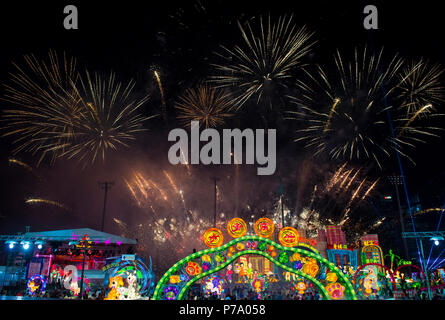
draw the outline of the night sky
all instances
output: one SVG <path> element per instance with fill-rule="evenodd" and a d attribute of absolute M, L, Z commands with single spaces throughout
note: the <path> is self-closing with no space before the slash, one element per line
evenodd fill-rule
<path fill-rule="evenodd" d="M 162 72 L 168 109 L 172 106 L 178 94 L 208 76 L 208 66 L 215 58 L 214 54 L 221 44 L 230 46 L 240 38 L 236 19 L 245 20 L 258 14 L 276 16 L 293 13 L 296 22 L 313 30 L 318 41 L 309 59 L 322 63 L 332 58 L 335 49 L 349 50 L 358 45 L 366 44 L 372 47 L 384 47 L 388 53 L 398 53 L 407 59 L 424 57 L 445 67 L 444 25 L 441 7 L 438 1 L 407 2 L 403 1 L 380 2 L 372 1 L 286 1 L 278 0 L 265 2 L 251 1 L 214 0 L 210 1 L 129 1 L 121 2 L 83 1 L 61 2 L 51 5 L 44 5 L 40 2 L 15 1 L 12 5 L 1 4 L 0 15 L 1 48 L 0 53 L 0 83 L 8 81 L 13 61 L 21 61 L 22 55 L 31 53 L 43 58 L 51 48 L 59 52 L 64 51 L 77 58 L 80 66 L 102 73 L 113 70 L 124 80 L 132 78 L 136 81 L 138 91 L 151 94 L 151 98 L 144 110 L 148 115 L 158 108 L 161 102 L 150 68 L 154 66 Z M 167 130 L 157 122 L 150 122 L 150 130 L 127 152 L 119 152 L 108 157 L 105 164 L 98 164 L 83 170 L 73 161 L 60 161 L 53 165 L 43 162 L 36 171 L 41 176 L 40 180 L 20 168 L 8 165 L 8 158 L 12 156 L 13 145 L 10 138 L 0 138 L 0 166 L 1 178 L 0 233 L 23 232 L 26 225 L 31 225 L 31 231 L 78 227 L 99 228 L 102 209 L 103 193 L 98 186 L 97 181 L 116 181 L 129 167 L 150 163 L 161 170 L 166 161 L 168 144 L 155 141 L 167 141 Z M 445 143 L 443 138 L 418 147 L 411 155 L 416 162 L 416 167 L 404 161 L 408 189 L 411 197 L 418 194 L 424 208 L 442 206 L 445 202 L 445 190 L 442 154 Z M 117 185 L 110 190 L 107 217 L 117 216 L 131 220 L 136 214 L 126 200 L 129 196 Z M 31 196 L 39 196 L 63 202 L 72 208 L 74 212 L 65 212 L 49 206 L 30 206 L 24 203 L 24 199 Z M 368 4 L 376 5 L 379 11 L 379 30 L 366 31 L 363 27 L 363 7 Z M 79 30 L 65 30 L 63 26 L 63 7 L 69 4 L 75 4 L 79 11 Z M 201 177 L 204 182 L 202 198 L 209 202 L 207 208 L 211 212 L 213 195 L 203 192 L 212 188 L 210 168 L 203 171 Z M 286 128 L 278 143 L 279 152 L 291 156 L 295 153 L 291 140 L 287 139 L 290 129 Z M 438 215 L 418 222 L 426 229 L 435 230 L 438 219 Z M 35 166 L 36 157 L 22 152 L 15 157 Z M 105 231 L 119 233 L 118 228 L 108 220 Z M 388 192 L 388 186 L 382 186 L 378 193 Z M 385 173 L 398 170 L 396 166 Z M 7 106 L 6 102 L 0 102 L 1 107 Z"/>

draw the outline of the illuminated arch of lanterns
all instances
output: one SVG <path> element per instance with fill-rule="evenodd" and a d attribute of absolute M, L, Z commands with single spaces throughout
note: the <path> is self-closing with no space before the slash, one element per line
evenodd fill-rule
<path fill-rule="evenodd" d="M 227 234 L 234 239 L 224 244 L 223 230 L 214 227 L 207 229 L 201 238 L 208 248 L 194 253 L 185 257 L 176 263 L 161 277 L 153 293 L 153 300 L 181 300 L 195 282 L 200 281 L 204 288 L 213 294 L 221 292 L 218 272 L 227 268 L 227 275 L 235 271 L 236 265 L 230 265 L 239 257 L 250 254 L 262 256 L 289 274 L 289 282 L 291 277 L 295 278 L 293 284 L 295 292 L 304 292 L 308 290 L 318 290 L 325 299 L 357 299 L 354 288 L 348 278 L 336 266 L 321 255 L 315 247 L 316 240 L 302 237 L 296 229 L 291 227 L 283 227 L 277 234 L 272 220 L 264 217 L 257 220 L 254 225 L 254 231 L 256 235 L 247 235 L 247 224 L 242 218 L 234 218 L 227 222 Z M 251 287 L 260 295 L 266 290 L 268 282 L 272 280 L 257 274 L 250 282 Z M 273 238 L 277 235 L 278 241 Z"/>
<path fill-rule="evenodd" d="M 300 242 L 303 238 L 300 237 L 298 231 L 292 227 L 284 227 L 279 231 L 278 238 L 281 245 L 288 248 L 300 246 L 306 247 L 318 254 L 318 251 L 313 247 L 317 244 L 315 239 L 307 240 L 304 242 Z M 291 257 L 286 259 L 282 256 L 277 257 L 280 262 L 285 262 L 295 260 L 296 268 L 300 267 L 305 273 L 315 277 L 319 271 L 319 266 L 315 259 L 311 259 L 303 265 L 300 261 L 300 255 L 297 253 Z M 264 217 L 257 220 L 254 226 L 254 230 L 257 235 L 272 240 L 275 229 L 274 223 L 271 219 Z M 227 228 L 228 234 L 234 238 L 238 238 L 247 234 L 247 225 L 243 219 L 237 217 L 230 220 L 227 224 Z M 210 248 L 218 247 L 222 245 L 224 239 L 222 231 L 217 228 L 210 228 L 205 233 L 203 237 L 205 244 Z M 345 287 L 337 282 L 337 278 L 334 273 L 330 273 L 328 279 L 327 291 L 330 297 L 335 300 L 343 298 Z M 305 282 L 301 281 L 295 284 L 295 289 L 301 292 L 307 289 Z M 276 254 L 273 246 L 269 246 L 268 250 L 271 256 L 275 258 Z M 239 251 L 246 249 L 244 243 L 237 243 L 236 248 Z M 230 258 L 235 251 L 235 248 L 231 246 L 227 255 Z M 246 244 L 254 245 L 254 242 Z M 255 248 L 246 248 L 250 250 Z"/>

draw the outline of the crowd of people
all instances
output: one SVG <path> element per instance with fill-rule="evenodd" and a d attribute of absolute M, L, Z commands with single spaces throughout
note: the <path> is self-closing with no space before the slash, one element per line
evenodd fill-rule
<path fill-rule="evenodd" d="M 242 287 L 238 287 L 232 290 L 228 289 L 218 296 L 216 293 L 210 294 L 206 294 L 198 290 L 194 291 L 190 291 L 188 297 L 189 300 L 320 300 L 320 295 L 316 292 L 308 292 L 303 294 L 295 293 L 290 290 L 268 290 L 262 293 L 258 293 L 250 288 Z"/>
<path fill-rule="evenodd" d="M 294 292 L 290 290 L 268 290 L 265 292 L 259 294 L 250 288 L 242 287 L 237 287 L 232 290 L 229 289 L 225 291 L 220 295 L 214 294 L 206 294 L 198 290 L 190 290 L 187 299 L 190 300 L 320 300 L 324 298 L 317 292 L 310 291 L 302 294 Z M 428 300 L 428 293 L 426 290 L 415 289 L 411 290 L 399 290 L 397 300 Z M 391 300 L 395 299 L 392 290 L 384 289 L 377 295 L 369 296 L 367 297 L 359 296 L 358 299 L 363 300 Z M 440 289 L 435 289 L 431 290 L 432 300 L 445 300 L 445 288 Z"/>
<path fill-rule="evenodd" d="M 267 288 L 261 292 L 256 291 L 248 282 L 225 282 L 223 293 L 212 292 L 210 293 L 203 290 L 202 285 L 195 285 L 189 291 L 186 299 L 193 300 L 320 300 L 324 298 L 315 287 L 311 286 L 305 291 L 292 290 L 292 284 L 288 281 L 280 280 L 269 282 Z M 415 283 L 406 281 L 402 278 L 396 280 L 396 288 L 390 279 L 384 276 L 379 274 L 378 290 L 370 294 L 357 291 L 357 295 L 358 299 L 371 300 L 429 300 L 425 279 Z M 25 283 L 12 287 L 3 287 L 0 292 L 0 296 L 8 296 L 25 297 L 39 299 L 79 299 L 79 295 L 80 287 L 77 292 L 64 287 L 63 282 L 63 278 L 60 279 L 51 279 L 43 292 L 39 289 L 31 293 Z M 442 278 L 435 278 L 431 274 L 430 283 L 431 300 L 445 300 L 445 283 Z M 83 289 L 83 299 L 90 300 L 104 300 L 109 290 L 102 285 L 96 285 Z"/>
<path fill-rule="evenodd" d="M 22 285 L 16 286 L 12 288 L 4 288 L 0 292 L 0 296 L 11 296 L 31 298 L 38 299 L 77 299 L 80 298 L 70 290 L 64 288 L 64 287 L 57 284 L 48 284 L 44 292 L 37 290 L 32 293 L 26 287 L 23 283 Z M 82 299 L 89 300 L 102 300 L 105 298 L 107 291 L 105 288 L 96 288 L 96 289 L 85 291 L 84 290 Z"/>

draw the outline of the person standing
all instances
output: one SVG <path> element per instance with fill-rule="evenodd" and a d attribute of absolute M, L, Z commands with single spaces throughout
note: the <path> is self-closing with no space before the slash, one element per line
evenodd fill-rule
<path fill-rule="evenodd" d="M 240 266 L 240 274 L 239 272 L 240 277 L 240 281 L 243 283 L 245 283 L 247 280 L 247 269 L 244 265 L 244 263 L 241 263 Z"/>
<path fill-rule="evenodd" d="M 226 278 L 230 285 L 232 282 L 232 276 L 233 274 L 232 265 L 228 265 L 227 268 L 226 274 Z"/>
<path fill-rule="evenodd" d="M 248 281 L 251 281 L 253 276 L 253 271 L 252 264 L 250 263 L 248 264 L 247 273 L 247 277 Z"/>

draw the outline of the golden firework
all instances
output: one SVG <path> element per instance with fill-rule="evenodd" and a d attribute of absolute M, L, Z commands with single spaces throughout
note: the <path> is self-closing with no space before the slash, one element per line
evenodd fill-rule
<path fill-rule="evenodd" d="M 208 85 L 200 85 L 198 87 L 186 90 L 184 94 L 180 96 L 178 101 L 175 106 L 179 113 L 178 117 L 186 125 L 190 125 L 190 121 L 198 121 L 206 127 L 216 127 L 224 124 L 225 120 L 233 115 L 230 111 L 233 106 L 233 102 L 229 95 L 222 90 L 209 87 Z"/>
<path fill-rule="evenodd" d="M 384 160 L 397 153 L 414 163 L 405 150 L 409 147 L 414 148 L 418 142 L 424 142 L 424 136 L 438 136 L 433 132 L 439 129 L 428 123 L 420 127 L 417 122 L 421 118 L 429 118 L 439 116 L 431 104 L 441 102 L 441 88 L 436 81 L 440 71 L 434 68 L 428 73 L 422 64 L 407 68 L 412 71 L 402 71 L 405 61 L 396 55 L 388 59 L 384 57 L 382 49 L 372 54 L 366 47 L 362 50 L 356 48 L 351 59 L 346 59 L 337 51 L 335 57 L 335 72 L 327 74 L 320 66 L 316 66 L 316 73 L 312 74 L 306 71 L 311 83 L 297 83 L 303 94 L 289 97 L 299 111 L 289 111 L 301 125 L 297 130 L 298 136 L 295 141 L 302 141 L 306 148 L 314 149 L 314 155 L 327 157 L 331 159 L 375 165 L 381 169 Z M 397 94 L 402 89 L 410 85 L 425 89 L 420 93 L 416 88 L 417 97 L 406 90 Z M 396 107 L 402 97 L 401 107 Z"/>
<path fill-rule="evenodd" d="M 65 210 L 70 211 L 70 209 L 63 204 L 59 202 L 45 199 L 39 198 L 30 198 L 26 200 L 25 203 L 29 204 L 44 203 L 51 205 L 56 206 L 60 208 Z"/>
<path fill-rule="evenodd" d="M 135 85 L 132 80 L 126 84 L 117 81 L 113 73 L 107 78 L 103 78 L 96 74 L 92 77 L 87 70 L 83 78 L 76 70 L 76 60 L 65 55 L 61 59 L 55 52 L 50 51 L 48 61 L 39 61 L 34 55 L 26 55 L 24 68 L 14 63 L 17 72 L 11 74 L 13 84 L 5 86 L 6 95 L 3 99 L 14 105 L 14 108 L 6 109 L 2 119 L 5 123 L 3 136 L 14 136 L 16 146 L 14 153 L 25 151 L 40 154 L 39 163 L 48 155 L 53 163 L 59 157 L 78 158 L 86 166 L 89 162 L 94 163 L 98 158 L 105 159 L 105 154 L 110 150 L 115 150 L 122 146 L 128 146 L 128 142 L 135 139 L 135 134 L 143 130 L 142 123 L 151 117 L 143 117 L 138 110 L 148 99 L 148 95 L 136 98 L 133 90 Z"/>
<path fill-rule="evenodd" d="M 96 73 L 92 77 L 87 70 L 85 78 L 80 78 L 79 84 L 74 87 L 75 91 L 82 99 L 81 101 L 82 111 L 79 115 L 79 119 L 75 123 L 74 131 L 70 144 L 61 155 L 70 158 L 77 158 L 84 163 L 84 166 L 89 163 L 93 163 L 98 159 L 105 160 L 105 154 L 110 150 L 117 150 L 120 146 L 128 147 L 129 142 L 136 139 L 134 135 L 146 130 L 143 126 L 143 122 L 153 117 L 143 117 L 139 111 L 142 105 L 146 103 L 149 98 L 148 96 L 143 96 L 135 99 L 133 91 L 135 83 L 130 80 L 126 85 L 116 80 L 115 74 L 111 73 L 109 77 L 103 78 Z"/>
<path fill-rule="evenodd" d="M 219 87 L 229 88 L 235 92 L 234 98 L 237 108 L 241 107 L 251 98 L 256 97 L 256 104 L 263 100 L 270 108 L 272 104 L 272 96 L 276 96 L 277 90 L 286 88 L 288 80 L 293 77 L 293 72 L 304 66 L 302 59 L 310 52 L 315 42 L 311 40 L 313 32 L 308 31 L 306 27 L 297 28 L 292 16 L 280 16 L 277 21 L 272 21 L 270 16 L 266 19 L 260 16 L 257 24 L 253 26 L 249 21 L 244 26 L 238 21 L 238 26 L 243 40 L 242 45 L 237 45 L 232 49 L 222 46 L 222 52 L 217 55 L 223 59 L 224 63 L 214 65 L 219 74 L 210 79 Z"/>
<path fill-rule="evenodd" d="M 11 73 L 11 84 L 4 85 L 5 91 L 4 100 L 14 106 L 4 110 L 2 121 L 7 123 L 3 126 L 3 137 L 11 136 L 15 137 L 14 142 L 17 146 L 14 150 L 14 154 L 23 151 L 40 154 L 38 165 L 44 158 L 49 157 L 52 163 L 70 144 L 70 140 L 73 136 L 74 124 L 81 112 L 80 98 L 71 85 L 77 82 L 79 75 L 76 69 L 76 59 L 67 57 L 64 53 L 61 57 L 53 51 L 49 51 L 48 59 L 40 61 L 33 55 L 24 55 L 25 65 L 13 64 L 15 71 Z"/>

